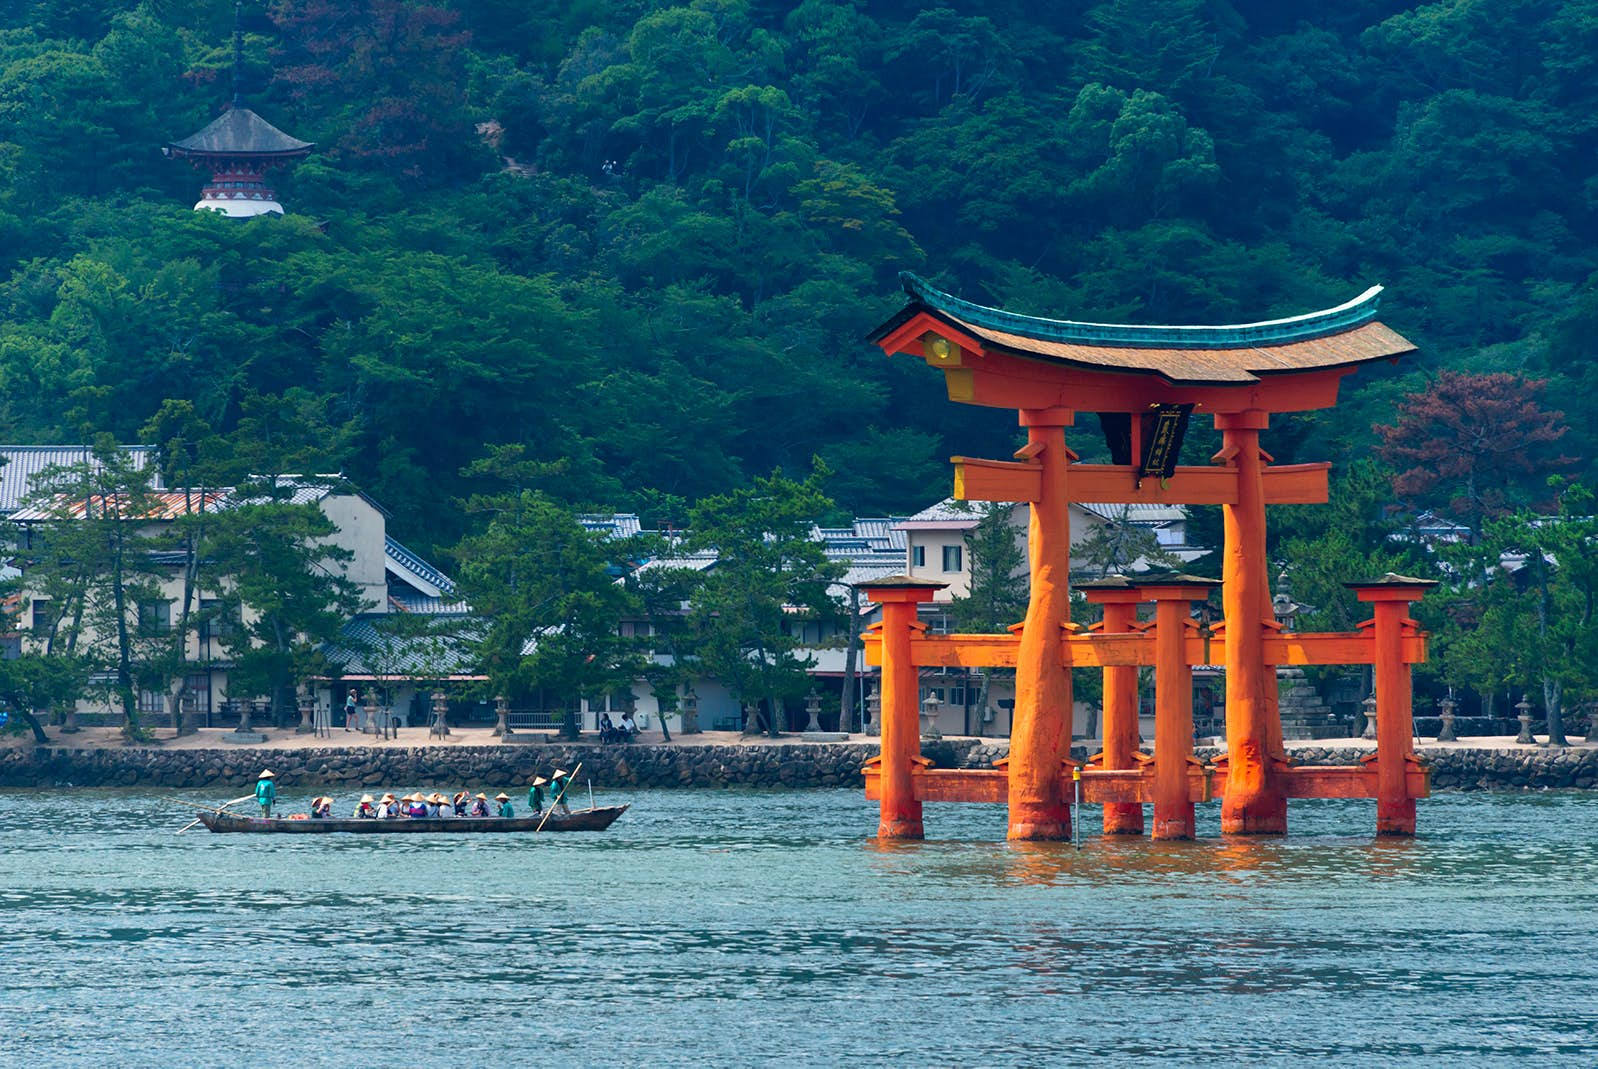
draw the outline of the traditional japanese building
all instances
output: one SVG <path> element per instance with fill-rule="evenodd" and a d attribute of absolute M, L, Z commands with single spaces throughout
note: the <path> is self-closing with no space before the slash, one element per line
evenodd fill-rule
<path fill-rule="evenodd" d="M 1378 833 L 1408 835 L 1415 831 L 1415 800 L 1428 792 L 1426 774 L 1411 748 L 1410 666 L 1425 659 L 1425 638 L 1406 610 L 1432 583 L 1395 575 L 1350 584 L 1375 613 L 1356 633 L 1307 634 L 1285 631 L 1274 617 L 1267 580 L 1266 505 L 1326 502 L 1328 464 L 1275 464 L 1260 442 L 1273 414 L 1332 408 L 1342 379 L 1368 363 L 1413 353 L 1411 343 L 1376 320 L 1378 286 L 1335 308 L 1279 320 L 1222 326 L 1162 326 L 1086 323 L 1034 317 L 972 304 L 905 275 L 906 305 L 871 335 L 886 354 L 910 354 L 943 373 L 951 401 L 1016 410 L 1028 442 L 1008 461 L 954 457 L 955 499 L 1029 504 L 1030 602 L 1026 617 L 1006 635 L 928 635 L 917 623 L 916 604 L 932 600 L 945 582 L 911 575 L 869 583 L 866 595 L 885 607 L 866 644 L 869 662 L 882 665 L 882 754 L 866 771 L 868 793 L 882 802 L 880 836 L 919 838 L 923 800 L 1007 802 L 1012 839 L 1058 839 L 1069 835 L 1075 784 L 1084 802 L 1105 804 L 1105 830 L 1114 835 L 1143 829 L 1142 804 L 1152 803 L 1156 838 L 1192 838 L 1194 802 L 1221 798 L 1223 832 L 1278 835 L 1287 829 L 1287 798 L 1375 797 Z M 1087 630 L 1070 621 L 1070 505 L 1085 501 L 1133 505 L 1219 504 L 1223 514 L 1222 576 L 1217 580 L 1178 575 L 1124 579 L 1086 593 L 1105 608 L 1103 623 Z M 1378 713 L 1377 752 L 1359 768 L 1298 766 L 1284 750 L 1275 667 L 1311 664 L 1372 664 Z M 1013 667 L 1017 694 L 1009 758 L 993 770 L 934 769 L 919 753 L 917 671 L 930 667 Z M 1227 754 L 1207 765 L 1193 758 L 1192 668 L 1216 661 L 1224 663 Z M 1104 669 L 1104 750 L 1082 766 L 1071 760 L 1072 667 Z M 1156 742 L 1152 757 L 1137 750 L 1136 669 L 1154 667 Z M 1083 464 L 1065 441 L 1079 414 L 1096 414 L 1112 463 Z M 1206 466 L 1179 463 L 1187 424 L 1193 416 L 1212 419 L 1223 445 Z M 1224 618 L 1216 628 L 1190 610 L 1219 586 Z M 1136 623 L 1136 609 L 1154 604 L 1154 626 Z"/>
<path fill-rule="evenodd" d="M 167 158 L 187 159 L 197 168 L 211 171 L 211 177 L 194 209 L 218 211 L 230 217 L 243 218 L 270 213 L 283 214 L 282 206 L 267 179 L 269 169 L 291 163 L 307 155 L 314 143 L 299 140 L 276 128 L 240 103 L 236 95 L 232 107 L 196 134 L 162 147 Z"/>

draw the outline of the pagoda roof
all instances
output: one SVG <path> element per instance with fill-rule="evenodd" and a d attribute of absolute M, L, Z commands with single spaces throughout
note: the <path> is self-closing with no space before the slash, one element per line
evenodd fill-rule
<path fill-rule="evenodd" d="M 986 349 L 990 348 L 1025 357 L 1093 369 L 1155 373 L 1176 384 L 1239 385 L 1260 381 L 1260 376 L 1347 366 L 1415 351 L 1415 346 L 1375 319 L 1382 286 L 1373 286 L 1357 297 L 1333 308 L 1280 319 L 1233 325 L 1149 325 L 1094 323 L 1029 316 L 976 304 L 942 292 L 908 271 L 899 277 L 909 299 L 905 307 L 870 335 L 871 340 L 899 352 L 907 342 L 902 331 L 918 316 L 927 316 Z"/>
<path fill-rule="evenodd" d="M 298 140 L 278 129 L 246 107 L 233 107 L 198 132 L 180 141 L 169 143 L 166 147 L 168 155 L 187 156 L 260 156 L 287 158 L 306 154 L 314 143 Z"/>

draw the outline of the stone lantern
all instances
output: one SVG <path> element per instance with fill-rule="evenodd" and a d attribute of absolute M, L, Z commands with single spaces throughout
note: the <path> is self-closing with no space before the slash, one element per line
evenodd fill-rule
<path fill-rule="evenodd" d="M 805 700 L 805 709 L 807 716 L 806 732 L 820 732 L 822 729 L 818 718 L 821 705 L 821 699 L 818 693 L 812 688 Z"/>
<path fill-rule="evenodd" d="M 253 703 L 247 699 L 241 699 L 235 704 L 239 711 L 240 719 L 239 723 L 235 730 L 236 734 L 246 735 L 254 733 L 251 721 Z"/>
<path fill-rule="evenodd" d="M 922 738 L 933 740 L 941 739 L 941 735 L 936 725 L 936 710 L 940 703 L 934 693 L 929 692 L 927 696 L 921 703 L 920 713 Z"/>
<path fill-rule="evenodd" d="M 1514 741 L 1518 744 L 1534 744 L 1536 741 L 1532 734 L 1531 729 L 1532 718 L 1530 712 L 1532 707 L 1528 695 L 1524 694 L 1521 700 L 1513 706 L 1517 711 L 1517 718 L 1520 724 L 1520 732 Z"/>
<path fill-rule="evenodd" d="M 308 690 L 302 688 L 298 694 L 298 709 L 300 716 L 300 722 L 295 730 L 295 734 L 307 734 L 316 731 L 312 721 L 315 710 L 315 700 Z"/>
<path fill-rule="evenodd" d="M 867 720 L 865 727 L 865 732 L 867 736 L 875 737 L 880 735 L 881 698 L 879 683 L 875 678 L 870 683 L 866 702 Z"/>
<path fill-rule="evenodd" d="M 701 732 L 698 717 L 697 696 L 690 683 L 683 695 L 681 701 L 681 734 L 697 734 Z"/>
<path fill-rule="evenodd" d="M 1374 740 L 1376 735 L 1377 702 L 1373 694 L 1366 698 L 1362 704 L 1364 719 L 1364 728 L 1360 738 Z"/>
<path fill-rule="evenodd" d="M 1587 743 L 1598 744 L 1598 704 L 1588 704 L 1588 715 L 1589 721 L 1585 739 Z"/>
<path fill-rule="evenodd" d="M 447 723 L 448 703 L 447 697 L 442 690 L 433 692 L 432 697 L 432 704 L 433 720 L 429 730 L 430 737 L 446 738 L 450 733 Z"/>
<path fill-rule="evenodd" d="M 1438 742 L 1452 742 L 1457 740 L 1453 725 L 1457 704 L 1453 696 L 1452 687 L 1448 695 L 1440 702 L 1440 712 L 1441 728 L 1437 737 Z"/>
<path fill-rule="evenodd" d="M 509 703 L 508 697 L 502 694 L 495 698 L 495 706 L 497 721 L 492 733 L 493 737 L 505 737 L 513 733 L 508 724 Z"/>

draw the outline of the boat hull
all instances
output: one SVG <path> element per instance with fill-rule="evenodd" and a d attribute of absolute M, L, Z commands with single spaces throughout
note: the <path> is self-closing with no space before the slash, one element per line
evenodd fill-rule
<path fill-rule="evenodd" d="M 224 813 L 199 812 L 195 816 L 212 832 L 231 833 L 327 834 L 332 833 L 375 834 L 475 834 L 479 833 L 604 831 L 629 807 L 623 805 L 574 811 L 569 815 L 530 816 L 524 817 L 400 818 L 375 819 L 337 818 L 307 819 L 262 818 Z"/>

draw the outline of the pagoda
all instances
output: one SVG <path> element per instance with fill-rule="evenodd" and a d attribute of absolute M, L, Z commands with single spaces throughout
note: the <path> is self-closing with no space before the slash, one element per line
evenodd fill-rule
<path fill-rule="evenodd" d="M 234 218 L 245 218 L 272 213 L 283 215 L 283 208 L 265 177 L 269 168 L 287 164 L 307 156 L 314 143 L 299 140 L 278 129 L 243 105 L 239 87 L 243 36 L 235 20 L 233 97 L 230 108 L 206 127 L 182 140 L 169 143 L 161 149 L 166 158 L 188 159 L 193 166 L 210 170 L 212 176 L 193 209 L 215 211 Z"/>

